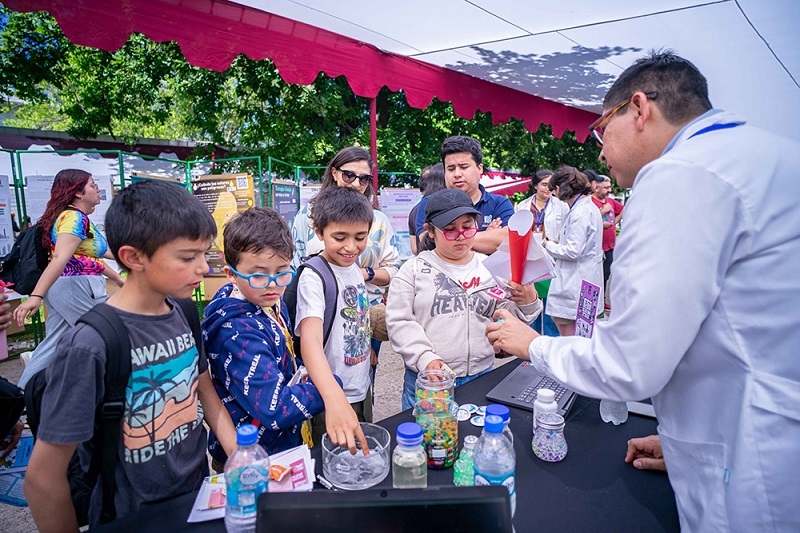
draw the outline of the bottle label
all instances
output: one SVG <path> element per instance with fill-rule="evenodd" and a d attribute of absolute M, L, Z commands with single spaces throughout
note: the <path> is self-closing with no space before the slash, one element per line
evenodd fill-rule
<path fill-rule="evenodd" d="M 515 486 L 515 470 L 500 474 L 490 474 L 479 472 L 476 468 L 475 472 L 474 483 L 476 486 L 487 485 L 503 485 L 508 491 L 510 496 L 511 514 L 514 515 L 516 503 Z"/>
<path fill-rule="evenodd" d="M 261 493 L 268 491 L 269 472 L 263 465 L 253 464 L 229 471 L 226 475 L 226 488 L 227 512 L 238 515 L 254 515 L 256 511 L 256 505 L 258 497 Z"/>

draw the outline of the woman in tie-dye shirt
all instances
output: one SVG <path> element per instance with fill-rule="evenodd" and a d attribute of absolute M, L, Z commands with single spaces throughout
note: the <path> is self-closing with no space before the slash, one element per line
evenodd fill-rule
<path fill-rule="evenodd" d="M 382 304 L 388 285 L 401 266 L 395 234 L 387 216 L 379 210 L 374 210 L 374 217 L 366 248 L 360 256 L 358 261 L 370 299 L 370 305 Z M 355 146 L 341 149 L 328 164 L 323 177 L 321 189 L 332 187 L 348 187 L 358 190 L 371 200 L 373 196 L 372 177 L 373 160 L 365 148 Z M 316 236 L 306 204 L 298 213 L 294 220 L 292 230 L 295 252 L 292 265 L 296 268 L 310 256 L 323 250 L 323 242 Z M 374 374 L 381 342 L 372 338 L 371 374 L 374 385 Z"/>
<path fill-rule="evenodd" d="M 103 260 L 104 255 L 111 258 L 105 238 L 87 217 L 101 201 L 99 188 L 89 173 L 81 170 L 68 169 L 60 171 L 56 176 L 51 191 L 51 196 L 44 213 L 37 223 L 43 230 L 42 234 L 43 244 L 51 250 L 51 259 L 28 299 L 14 311 L 14 318 L 20 326 L 28 316 L 37 311 L 42 302 L 46 304 L 48 313 L 45 324 L 46 336 L 33 353 L 18 384 L 22 388 L 36 372 L 45 367 L 61 335 L 76 323 L 78 319 L 93 306 L 107 299 L 106 277 L 120 285 L 124 282 L 113 269 L 107 268 Z"/>

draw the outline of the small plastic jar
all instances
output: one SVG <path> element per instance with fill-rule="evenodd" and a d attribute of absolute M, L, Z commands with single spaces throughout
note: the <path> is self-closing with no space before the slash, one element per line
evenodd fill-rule
<path fill-rule="evenodd" d="M 440 398 L 446 400 L 454 400 L 454 376 L 449 372 L 444 370 L 433 369 L 419 371 L 416 381 L 416 387 L 415 402 L 432 398 Z"/>
<path fill-rule="evenodd" d="M 418 424 L 411 422 L 406 422 L 398 426 L 396 434 L 397 445 L 394 450 L 392 458 L 393 488 L 427 488 L 427 455 L 423 445 L 423 428 Z"/>
<path fill-rule="evenodd" d="M 563 417 L 556 413 L 541 413 L 537 420 L 537 426 L 532 441 L 532 447 L 535 455 L 542 460 L 550 462 L 558 462 L 564 459 L 567 454 L 568 448 L 564 433 L 565 422 Z"/>

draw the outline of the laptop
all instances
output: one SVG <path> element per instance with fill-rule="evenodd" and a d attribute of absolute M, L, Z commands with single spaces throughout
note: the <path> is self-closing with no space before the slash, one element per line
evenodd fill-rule
<path fill-rule="evenodd" d="M 512 532 L 509 492 L 505 486 L 479 486 L 469 487 L 441 486 L 422 489 L 373 488 L 360 491 L 327 491 L 264 493 L 258 499 L 256 533 L 271 533 L 283 531 L 322 531 L 326 533 L 385 532 L 432 531 L 454 533 L 470 533 L 475 531 Z"/>
<path fill-rule="evenodd" d="M 547 388 L 555 391 L 555 399 L 558 404 L 558 413 L 566 418 L 568 412 L 577 397 L 575 392 L 562 386 L 557 382 L 535 370 L 532 364 L 528 362 L 523 362 L 486 394 L 486 399 L 526 410 L 533 411 L 533 403 L 536 398 L 536 391 L 541 388 Z"/>

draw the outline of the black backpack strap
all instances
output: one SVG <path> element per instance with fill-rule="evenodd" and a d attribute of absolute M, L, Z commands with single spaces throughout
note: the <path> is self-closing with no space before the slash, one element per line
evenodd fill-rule
<path fill-rule="evenodd" d="M 184 298 L 180 299 L 173 299 L 182 312 L 190 327 L 199 353 L 204 354 L 201 324 L 199 316 L 199 312 L 196 304 L 192 298 Z"/>
<path fill-rule="evenodd" d="M 327 343 L 337 311 L 338 295 L 338 286 L 336 278 L 328 262 L 319 254 L 309 258 L 303 265 L 311 269 L 318 274 L 322 281 L 325 301 L 325 309 L 323 321 L 323 346 Z"/>
<path fill-rule="evenodd" d="M 120 437 L 122 430 L 121 424 L 124 414 L 126 388 L 132 371 L 131 362 L 131 348 L 126 326 L 114 308 L 102 302 L 88 311 L 77 321 L 87 324 L 96 330 L 103 339 L 106 347 L 105 390 L 103 401 L 97 413 L 97 430 L 93 441 L 90 474 L 100 473 L 102 482 L 102 504 L 101 523 L 111 522 L 116 516 L 114 497 L 116 490 L 115 475 Z"/>

